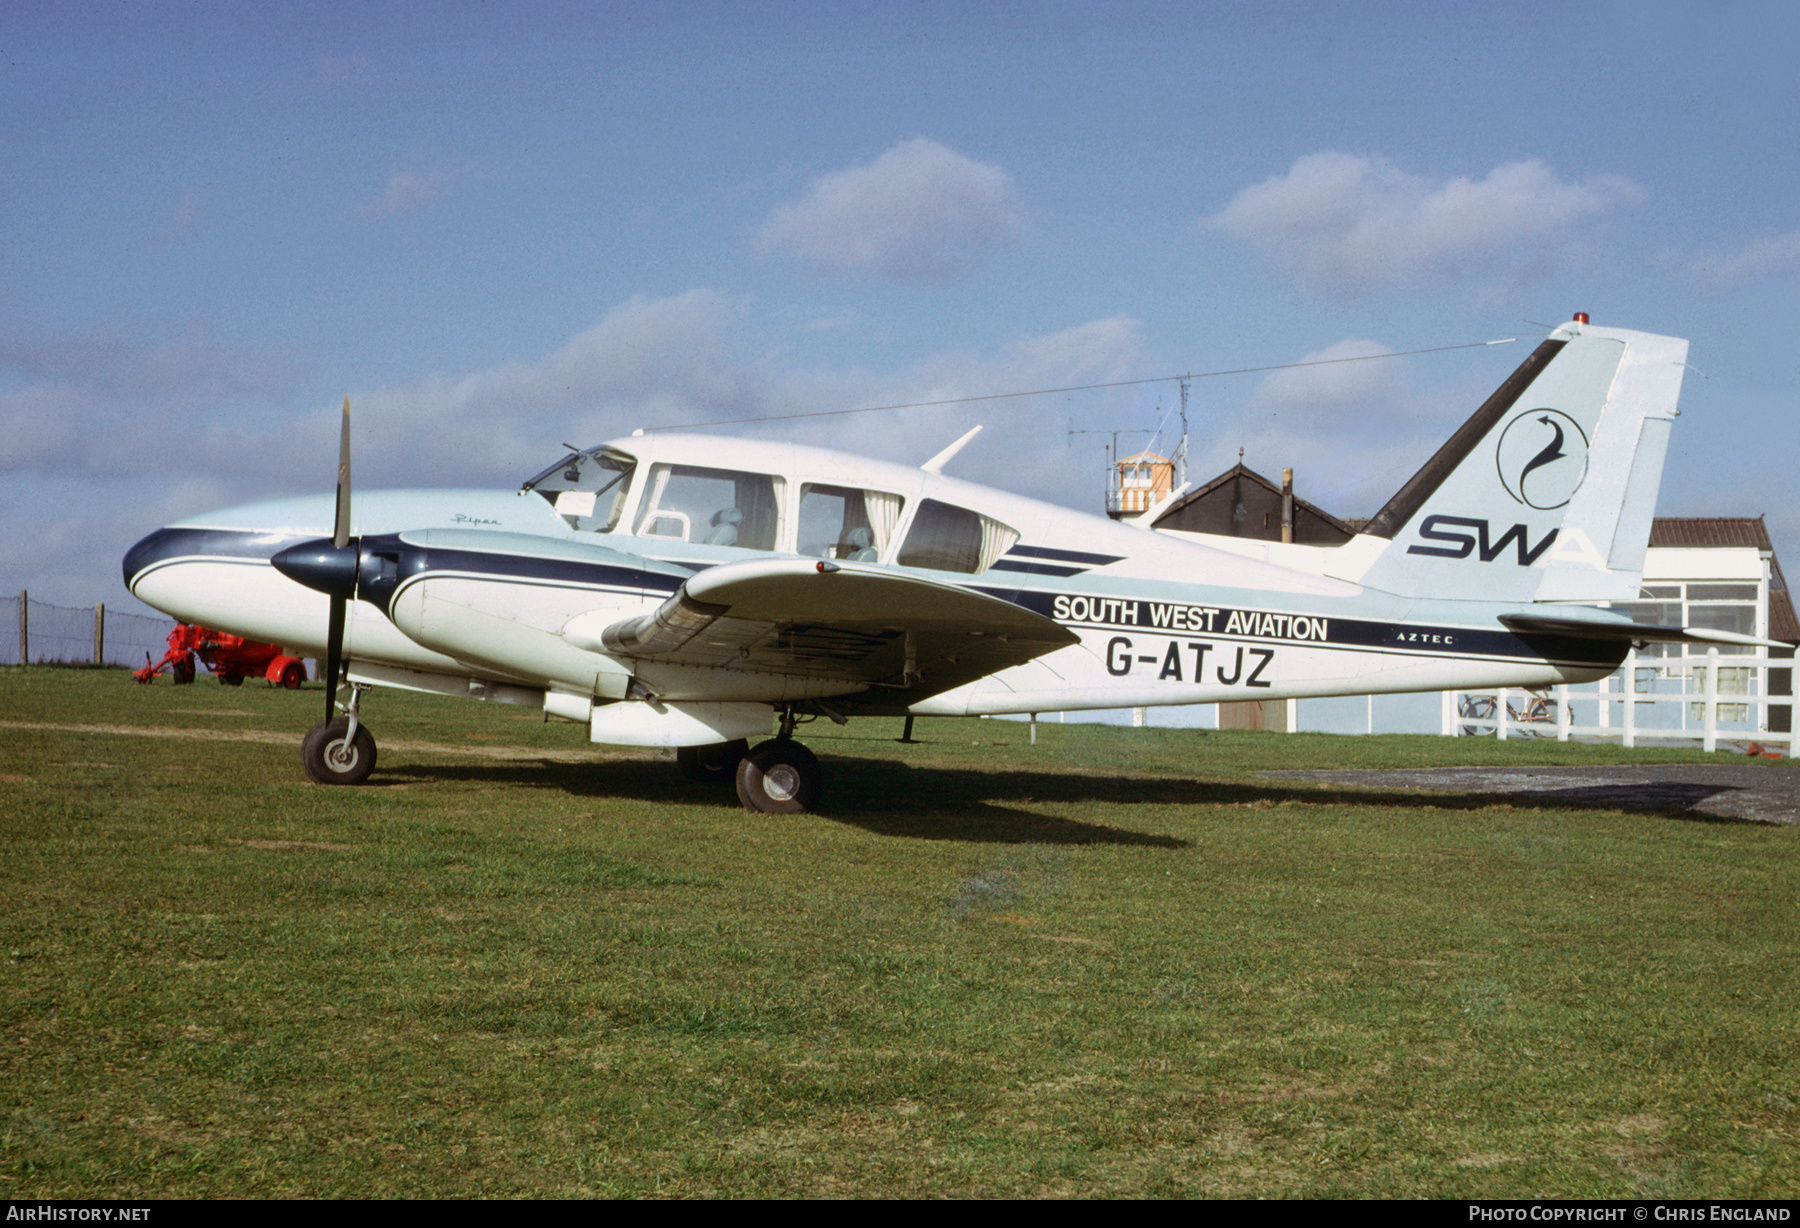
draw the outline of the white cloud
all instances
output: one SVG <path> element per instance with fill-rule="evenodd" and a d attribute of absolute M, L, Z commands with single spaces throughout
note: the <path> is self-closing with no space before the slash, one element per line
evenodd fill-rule
<path fill-rule="evenodd" d="M 1779 236 L 1750 244 L 1736 254 L 1723 258 L 1703 260 L 1699 264 L 1703 271 L 1723 282 L 1787 270 L 1800 269 L 1800 229 Z"/>
<path fill-rule="evenodd" d="M 758 242 L 763 250 L 785 252 L 820 269 L 839 273 L 872 271 L 905 280 L 939 280 L 965 272 L 1019 232 L 1020 218 L 1011 178 L 999 167 L 978 163 L 934 141 L 921 137 L 898 143 L 869 164 L 827 174 L 812 181 L 801 201 L 777 208 L 762 228 Z"/>
<path fill-rule="evenodd" d="M 928 356 L 899 371 L 776 370 L 765 360 L 735 353 L 732 330 L 744 309 L 714 290 L 695 290 L 668 299 L 633 298 L 549 355 L 459 376 L 432 378 L 351 394 L 358 426 L 359 481 L 386 485 L 514 483 L 554 458 L 561 441 L 585 446 L 641 428 L 695 424 L 714 433 L 784 439 L 918 464 L 977 421 L 989 428 L 956 464 L 967 475 L 1046 498 L 1068 500 L 1067 398 L 1018 398 L 887 412 L 795 419 L 796 415 L 1105 382 L 1137 375 L 1141 344 L 1138 322 L 1120 317 L 1014 341 L 989 354 L 953 352 Z M 323 440 L 335 437 L 334 409 L 321 408 L 298 434 Z"/>
<path fill-rule="evenodd" d="M 429 456 L 424 485 L 518 480 L 548 461 L 560 441 L 592 442 L 639 427 L 711 417 L 754 416 L 763 399 L 756 370 L 730 357 L 729 327 L 738 310 L 726 297 L 709 289 L 663 299 L 635 296 L 545 357 L 512 361 L 482 371 L 426 378 L 350 394 L 358 428 L 357 448 L 372 458 L 367 473 L 376 480 L 421 485 L 419 456 Z M 320 409 L 307 429 L 312 433 L 331 420 L 332 409 Z"/>
<path fill-rule="evenodd" d="M 1393 354 L 1391 348 L 1370 339 L 1347 339 L 1303 356 L 1295 365 L 1266 374 L 1260 382 L 1250 405 L 1273 412 L 1286 412 L 1304 418 L 1338 414 L 1350 409 L 1387 416 L 1393 411 L 1395 395 L 1402 383 L 1399 363 L 1371 356 Z"/>
<path fill-rule="evenodd" d="M 137 458 L 134 464 L 181 470 L 221 448 L 223 457 L 247 441 L 240 419 L 230 408 L 260 398 L 265 390 L 233 368 L 206 340 L 165 340 L 149 344 L 84 339 L 34 345 L 0 347 L 0 372 L 10 373 L 14 386 L 0 393 L 0 474 L 115 473 L 122 455 Z"/>
<path fill-rule="evenodd" d="M 766 356 L 742 353 L 740 326 L 747 306 L 706 288 L 667 298 L 633 297 L 550 353 L 476 371 L 435 375 L 352 392 L 357 488 L 475 486 L 508 489 L 555 458 L 563 441 L 585 446 L 647 427 L 760 418 L 1110 382 L 1143 373 L 1139 323 L 1123 318 L 1092 321 L 988 350 L 932 354 L 897 370 L 778 368 Z M 285 407 L 292 388 L 262 388 L 235 370 L 256 367 L 255 356 L 238 363 L 195 342 L 131 346 L 73 344 L 0 353 L 0 368 L 13 382 L 0 396 L 4 516 L 14 531 L 13 548 L 0 552 L 0 592 L 28 587 L 77 602 L 118 599 L 118 560 L 133 540 L 172 520 L 257 499 L 329 490 L 337 437 L 336 398 L 297 412 Z M 918 465 L 976 422 L 988 428 L 949 468 L 952 475 L 1091 510 L 1100 507 L 1100 468 L 1090 439 L 1070 448 L 1064 425 L 1072 414 L 1119 420 L 1142 399 L 1138 389 L 1119 392 L 1012 398 L 908 410 L 721 426 L 713 433 L 785 439 Z M 80 522 L 75 538 L 44 526 Z"/>
<path fill-rule="evenodd" d="M 922 463 L 974 424 L 986 428 L 947 469 L 951 475 L 1091 511 L 1102 508 L 1097 454 L 1082 446 L 1072 448 L 1066 431 L 1070 418 L 1107 404 L 1109 420 L 1142 397 L 1139 390 L 1036 396 L 1000 396 L 990 401 L 962 399 L 1104 383 L 1141 376 L 1143 346 L 1139 322 L 1123 316 L 1082 323 L 1050 334 L 1020 338 L 990 354 L 951 352 L 928 356 L 897 372 L 879 374 L 863 371 L 802 373 L 785 377 L 775 390 L 792 409 L 771 408 L 770 413 L 953 401 L 957 403 L 868 414 L 775 423 L 755 430 L 759 436 L 787 438 L 909 464 Z"/>
<path fill-rule="evenodd" d="M 1409 360 L 1397 357 L 1347 363 L 1332 360 L 1393 352 L 1390 347 L 1368 339 L 1349 339 L 1301 357 L 1297 362 L 1323 364 L 1276 371 L 1264 376 L 1246 402 L 1219 427 L 1202 421 L 1199 433 L 1209 437 L 1197 447 L 1189 469 L 1198 485 L 1237 463 L 1240 446 L 1247 466 L 1277 481 L 1283 468 L 1295 468 L 1298 495 L 1345 519 L 1372 515 L 1480 403 L 1482 394 L 1472 386 L 1426 396 L 1409 379 Z"/>
<path fill-rule="evenodd" d="M 435 197 L 450 178 L 449 173 L 440 171 L 423 174 L 399 170 L 390 176 L 385 192 L 380 196 L 363 204 L 357 211 L 364 216 L 382 216 L 406 212 L 421 207 Z"/>
<path fill-rule="evenodd" d="M 0 394 L 0 472 L 14 472 L 57 460 L 82 443 L 84 419 L 96 410 L 96 399 L 92 391 L 60 380 L 29 385 Z"/>
<path fill-rule="evenodd" d="M 1386 286 L 1429 279 L 1450 279 L 1497 270 L 1508 258 L 1535 251 L 1564 235 L 1578 219 L 1636 200 L 1641 191 L 1627 180 L 1604 175 L 1581 183 L 1562 182 L 1544 162 L 1535 159 L 1499 165 L 1483 179 L 1428 180 L 1380 161 L 1329 151 L 1300 157 L 1286 173 L 1244 190 L 1207 223 L 1273 253 L 1294 273 L 1331 296 L 1347 299 Z"/>

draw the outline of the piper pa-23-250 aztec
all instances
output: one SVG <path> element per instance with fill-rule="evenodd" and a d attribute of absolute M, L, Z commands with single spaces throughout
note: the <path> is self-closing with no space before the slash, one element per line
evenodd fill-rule
<path fill-rule="evenodd" d="M 264 502 L 185 520 L 146 536 L 124 558 L 125 583 L 138 598 L 176 617 L 326 659 L 327 716 L 303 741 L 305 771 L 320 783 L 360 784 L 375 766 L 376 746 L 358 711 L 364 688 L 388 686 L 522 705 L 585 724 L 593 742 L 674 748 L 687 775 L 734 781 L 741 801 L 756 812 L 804 812 L 820 797 L 820 764 L 793 736 L 796 721 L 872 714 L 964 716 L 1583 682 L 1615 671 L 1634 640 L 1759 644 L 1753 637 L 1699 628 L 1644 626 L 1587 603 L 1636 599 L 1688 342 L 1590 325 L 1582 315 L 1549 336 L 1352 541 L 1329 549 L 1150 529 L 1168 499 L 1132 523 L 1111 521 L 944 476 L 941 470 L 967 436 L 918 469 L 811 447 L 694 435 L 641 434 L 566 456 L 514 492 L 429 490 L 350 494 L 347 399 L 337 495 Z M 339 676 L 351 689 L 339 717 Z"/>

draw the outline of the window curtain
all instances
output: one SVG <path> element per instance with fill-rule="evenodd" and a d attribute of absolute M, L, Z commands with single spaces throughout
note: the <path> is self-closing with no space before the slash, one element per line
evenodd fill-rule
<path fill-rule="evenodd" d="M 904 501 L 902 496 L 873 491 L 863 491 L 864 506 L 877 551 L 885 555 L 900 517 Z"/>
<path fill-rule="evenodd" d="M 980 555 L 976 572 L 985 572 L 1019 540 L 1019 532 L 1001 523 L 982 516 L 980 520 L 982 529 Z"/>
<path fill-rule="evenodd" d="M 743 521 L 736 544 L 741 547 L 758 550 L 774 550 L 777 530 L 777 504 L 774 479 L 763 474 L 734 474 L 736 507 L 743 513 Z"/>

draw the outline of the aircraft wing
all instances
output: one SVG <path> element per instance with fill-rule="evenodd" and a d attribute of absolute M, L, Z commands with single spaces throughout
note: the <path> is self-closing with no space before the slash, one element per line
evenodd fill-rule
<path fill-rule="evenodd" d="M 619 658 L 911 688 L 921 696 L 943 691 L 1079 641 L 1076 635 L 1049 619 L 999 599 L 951 585 L 877 567 L 807 559 L 762 559 L 716 566 L 693 576 L 654 612 L 623 620 L 604 612 L 579 616 L 562 629 L 565 641 Z"/>
<path fill-rule="evenodd" d="M 1583 616 L 1571 609 L 1568 613 L 1555 615 L 1531 613 L 1501 615 L 1498 620 L 1509 629 L 1521 633 L 1535 633 L 1629 642 L 1664 642 L 1783 648 L 1790 645 L 1736 632 L 1701 627 L 1642 624 L 1616 618 Z"/>

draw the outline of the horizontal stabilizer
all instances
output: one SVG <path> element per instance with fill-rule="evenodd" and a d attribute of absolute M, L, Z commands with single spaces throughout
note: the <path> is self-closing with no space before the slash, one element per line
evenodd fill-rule
<path fill-rule="evenodd" d="M 1501 615 L 1499 621 L 1509 629 L 1521 633 L 1555 634 L 1583 638 L 1631 642 L 1662 642 L 1781 648 L 1789 645 L 1740 633 L 1708 628 L 1643 624 L 1620 620 L 1560 615 L 1526 614 Z"/>

